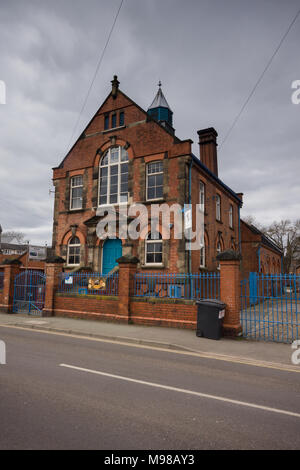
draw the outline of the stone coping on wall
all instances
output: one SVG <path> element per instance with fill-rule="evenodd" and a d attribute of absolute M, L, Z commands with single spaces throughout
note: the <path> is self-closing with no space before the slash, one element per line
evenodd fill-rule
<path fill-rule="evenodd" d="M 152 297 L 130 297 L 130 301 L 135 302 L 142 302 L 156 304 L 160 303 L 161 304 L 173 304 L 192 305 L 196 305 L 196 301 L 188 299 L 179 299 Z"/>
<path fill-rule="evenodd" d="M 97 295 L 89 294 L 85 295 L 87 294 L 70 293 L 66 293 L 68 292 L 62 293 L 61 292 L 54 294 L 58 297 L 63 297 L 80 299 L 99 300 L 109 300 L 118 301 L 118 296 Z"/>

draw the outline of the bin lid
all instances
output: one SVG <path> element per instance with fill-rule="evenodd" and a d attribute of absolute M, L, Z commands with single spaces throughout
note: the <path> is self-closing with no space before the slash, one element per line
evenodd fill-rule
<path fill-rule="evenodd" d="M 207 306 L 220 308 L 220 310 L 223 309 L 225 309 L 226 305 L 225 303 L 219 300 L 215 299 L 203 299 L 196 301 L 197 306 L 198 305 L 203 305 Z"/>

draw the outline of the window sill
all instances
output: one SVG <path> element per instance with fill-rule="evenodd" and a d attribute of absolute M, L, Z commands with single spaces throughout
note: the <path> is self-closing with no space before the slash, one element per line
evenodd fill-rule
<path fill-rule="evenodd" d="M 165 269 L 165 266 L 162 264 L 144 264 L 146 265 L 141 265 L 140 268 L 143 269 Z"/>
<path fill-rule="evenodd" d="M 157 198 L 159 199 L 144 200 L 146 201 L 142 202 L 142 204 L 147 205 L 149 205 L 153 203 L 164 203 L 167 201 L 163 198 Z"/>
<path fill-rule="evenodd" d="M 102 131 L 102 134 L 104 134 L 119 130 L 123 129 L 127 126 L 123 125 L 121 126 L 120 126 L 108 129 Z"/>
<path fill-rule="evenodd" d="M 216 219 L 216 222 L 223 225 L 223 224 L 222 220 L 220 220 Z"/>

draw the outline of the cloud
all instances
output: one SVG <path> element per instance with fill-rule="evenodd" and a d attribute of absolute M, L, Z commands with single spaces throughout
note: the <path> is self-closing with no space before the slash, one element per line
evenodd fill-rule
<path fill-rule="evenodd" d="M 124 92 L 146 109 L 153 99 L 158 81 L 162 80 L 164 93 L 174 113 L 174 123 L 178 137 L 194 139 L 194 154 L 199 155 L 196 130 L 212 126 L 218 130 L 220 143 L 299 7 L 296 0 L 285 3 L 275 0 L 258 1 L 216 0 L 170 0 L 145 2 L 125 0 L 121 13 L 85 110 L 73 137 L 72 144 L 109 92 L 112 75 L 118 74 Z M 67 152 L 74 126 L 120 1 L 107 2 L 96 0 L 29 0 L 25 2 L 2 2 L 0 22 L 0 79 L 5 81 L 7 88 L 7 105 L 0 105 L 0 222 L 4 229 L 20 229 L 35 243 L 51 242 L 53 195 L 49 195 L 53 167 L 59 163 Z M 298 63 L 300 24 L 298 19 L 269 70 L 227 141 L 219 150 L 220 178 L 234 190 L 245 193 L 243 215 L 254 215 L 261 223 L 287 217 L 294 219 L 299 217 L 300 186 L 299 129 L 300 106 L 291 104 L 291 82 L 300 78 Z"/>

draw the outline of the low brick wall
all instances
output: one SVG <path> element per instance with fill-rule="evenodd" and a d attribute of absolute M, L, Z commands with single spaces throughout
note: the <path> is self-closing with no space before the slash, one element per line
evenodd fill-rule
<path fill-rule="evenodd" d="M 100 296 L 89 295 L 83 296 L 76 294 L 65 295 L 60 293 L 55 295 L 54 304 L 54 310 L 55 316 L 97 320 L 112 322 L 124 322 L 134 324 L 180 328 L 191 329 L 196 329 L 196 321 L 197 307 L 193 301 L 185 300 L 167 299 L 145 298 L 131 298 L 130 305 L 130 315 L 129 319 L 118 313 L 118 297 Z"/>
<path fill-rule="evenodd" d="M 194 301 L 186 300 L 165 299 L 147 298 L 131 298 L 130 307 L 131 314 L 130 317 L 130 322 L 134 324 L 140 324 L 152 326 L 159 326 L 190 329 L 196 329 L 197 311 L 197 307 Z"/>
<path fill-rule="evenodd" d="M 55 316 L 74 318 L 90 319 L 95 320 L 105 320 L 110 322 L 114 321 L 119 322 L 125 321 L 123 317 L 118 315 L 118 297 L 98 296 L 92 295 L 82 296 L 74 294 L 70 295 L 56 294 L 54 300 L 54 312 Z"/>

